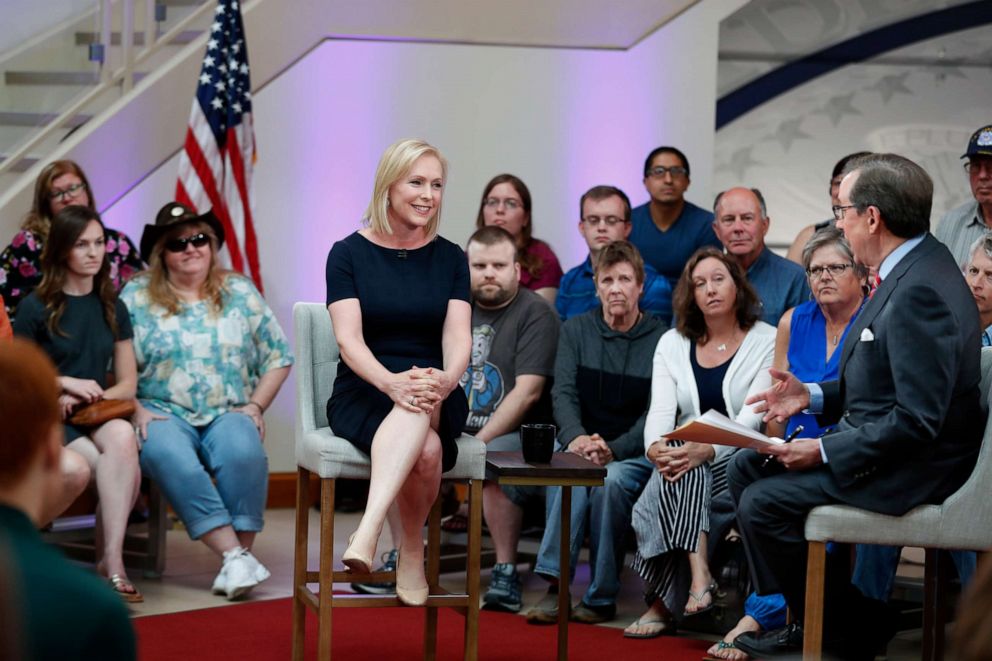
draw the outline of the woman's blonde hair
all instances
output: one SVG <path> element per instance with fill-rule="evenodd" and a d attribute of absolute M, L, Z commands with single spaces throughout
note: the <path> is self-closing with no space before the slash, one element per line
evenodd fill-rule
<path fill-rule="evenodd" d="M 447 161 L 437 148 L 422 140 L 416 139 L 404 139 L 393 144 L 383 153 L 377 168 L 372 197 L 363 218 L 373 231 L 382 234 L 393 234 L 388 218 L 389 192 L 391 186 L 409 174 L 417 160 L 426 155 L 435 156 L 442 166 L 442 183 L 447 181 Z M 439 202 L 435 213 L 427 225 L 427 234 L 431 238 L 437 235 L 443 205 Z"/>
<path fill-rule="evenodd" d="M 148 264 L 147 274 L 149 299 L 153 304 L 163 307 L 169 316 L 177 314 L 181 311 L 182 302 L 169 284 L 167 269 L 164 258 L 165 244 L 169 241 L 192 229 L 209 236 L 211 249 L 210 264 L 206 279 L 201 288 L 201 293 L 216 315 L 223 309 L 224 283 L 227 272 L 217 266 L 216 257 L 218 246 L 218 239 L 209 224 L 193 222 L 179 224 L 161 236 L 152 249 Z"/>

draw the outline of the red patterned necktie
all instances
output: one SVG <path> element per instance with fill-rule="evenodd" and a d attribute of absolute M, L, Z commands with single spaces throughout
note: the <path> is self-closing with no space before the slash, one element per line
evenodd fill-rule
<path fill-rule="evenodd" d="M 874 295 L 881 283 L 881 279 L 880 274 L 876 273 L 869 296 L 870 300 Z"/>

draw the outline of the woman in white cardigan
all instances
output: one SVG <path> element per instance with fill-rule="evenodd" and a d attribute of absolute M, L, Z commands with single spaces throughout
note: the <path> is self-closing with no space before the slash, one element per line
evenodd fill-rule
<path fill-rule="evenodd" d="M 703 248 L 691 256 L 675 289 L 676 326 L 661 337 L 654 355 L 651 400 L 644 432 L 646 456 L 657 468 L 633 509 L 633 524 L 639 548 L 632 567 L 643 577 L 648 610 L 625 630 L 625 637 L 646 638 L 675 632 L 677 621 L 685 616 L 711 609 L 716 588 L 706 558 L 709 506 L 712 495 L 726 488 L 725 467 L 735 448 L 669 440 L 664 435 L 712 408 L 755 430 L 761 427 L 761 416 L 742 403 L 750 395 L 772 386 L 768 371 L 774 356 L 775 328 L 758 320 L 758 299 L 741 268 L 731 258 L 712 248 Z"/>

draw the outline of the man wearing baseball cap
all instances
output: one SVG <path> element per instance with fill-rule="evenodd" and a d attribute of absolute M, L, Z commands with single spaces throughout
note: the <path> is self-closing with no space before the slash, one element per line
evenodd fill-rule
<path fill-rule="evenodd" d="M 961 158 L 969 159 L 963 166 L 968 175 L 974 200 L 961 205 L 949 211 L 943 216 L 934 233 L 936 238 L 948 247 L 959 265 L 964 265 L 969 259 L 969 254 L 972 244 L 992 228 L 992 124 L 979 128 L 971 137 L 966 152 Z"/>

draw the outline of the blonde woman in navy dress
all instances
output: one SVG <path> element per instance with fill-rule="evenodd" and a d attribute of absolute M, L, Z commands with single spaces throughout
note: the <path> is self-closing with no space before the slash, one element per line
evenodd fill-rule
<path fill-rule="evenodd" d="M 407 605 L 423 605 L 429 593 L 424 571 L 423 523 L 438 493 L 441 473 L 453 467 L 457 452 L 455 441 L 467 420 L 468 406 L 458 380 L 468 366 L 471 344 L 468 264 L 461 248 L 437 235 L 447 164 L 437 148 L 418 140 L 401 140 L 387 149 L 378 165 L 372 198 L 365 216 L 366 227 L 334 244 L 326 261 L 327 302 L 342 359 L 327 408 L 331 429 L 371 456 L 371 481 L 366 511 L 342 559 L 355 572 L 369 572 L 388 509 L 395 503 L 402 531 L 392 530 L 400 539 L 396 590 L 398 598 Z"/>

